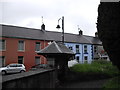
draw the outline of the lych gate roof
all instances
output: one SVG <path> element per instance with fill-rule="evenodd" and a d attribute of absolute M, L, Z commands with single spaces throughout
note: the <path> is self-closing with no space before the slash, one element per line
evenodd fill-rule
<path fill-rule="evenodd" d="M 28 28 L 15 26 L 6 25 L 2 25 L 2 36 L 5 37 L 20 38 L 33 39 L 42 40 L 57 41 L 61 41 L 62 39 L 61 34 L 62 36 L 61 32 L 49 31 L 37 29 Z M 92 44 L 100 44 L 101 46 L 101 41 L 97 38 L 95 37 L 82 35 L 76 34 L 65 33 L 65 42 L 77 43 Z"/>
<path fill-rule="evenodd" d="M 41 55 L 46 54 L 70 54 L 74 55 L 74 52 L 69 49 L 62 43 L 57 43 L 54 41 L 46 47 L 40 51 L 36 52 Z"/>

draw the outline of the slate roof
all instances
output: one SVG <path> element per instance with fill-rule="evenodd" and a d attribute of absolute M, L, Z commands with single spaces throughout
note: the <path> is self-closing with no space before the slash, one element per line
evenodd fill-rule
<path fill-rule="evenodd" d="M 29 39 L 33 39 L 46 40 L 48 39 L 47 35 L 44 35 L 44 32 L 40 30 L 36 29 L 27 28 L 14 26 L 4 25 L 2 27 L 2 36 L 9 37 L 23 38 Z"/>
<path fill-rule="evenodd" d="M 37 53 L 42 55 L 43 54 L 68 54 L 75 55 L 74 52 L 73 52 L 69 49 L 63 44 L 61 43 L 57 43 L 54 41 L 46 47 L 40 51 L 37 52 Z"/>
<path fill-rule="evenodd" d="M 90 40 L 90 43 L 98 45 L 96 44 L 101 45 L 102 45 L 102 43 L 98 37 L 85 36 L 83 37 L 86 38 L 89 42 Z"/>
<path fill-rule="evenodd" d="M 6 37 L 17 38 L 22 38 L 31 39 L 44 40 L 57 41 L 61 41 L 62 39 L 61 34 L 62 36 L 61 32 L 49 31 L 37 29 L 29 28 L 22 27 L 9 25 L 4 25 L 0 25 L 0 27 L 2 26 L 2 37 Z M 77 43 L 92 44 L 97 44 L 101 45 L 102 44 L 100 40 L 98 38 L 90 36 L 75 34 L 65 33 L 64 38 L 65 36 L 65 42 Z"/>

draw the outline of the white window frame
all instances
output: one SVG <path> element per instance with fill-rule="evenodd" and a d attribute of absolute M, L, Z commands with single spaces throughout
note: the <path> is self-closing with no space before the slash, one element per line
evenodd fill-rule
<path fill-rule="evenodd" d="M 76 53 L 80 53 L 80 47 L 79 45 L 75 45 L 77 46 L 76 47 L 78 46 L 79 48 L 76 48 L 76 49 Z"/>
<path fill-rule="evenodd" d="M 20 40 L 18 41 L 18 51 L 20 51 L 24 52 L 25 50 L 25 41 L 24 40 Z M 19 46 L 20 42 L 19 44 L 20 41 L 23 41 L 23 50 L 20 50 Z"/>
<path fill-rule="evenodd" d="M 4 48 L 5 46 L 4 50 L 2 47 L 3 47 L 3 44 L 1 42 L 2 45 L 0 45 L 1 47 L 0 51 L 6 51 L 6 40 L 4 39 L 0 39 L 0 41 L 4 40 Z"/>
<path fill-rule="evenodd" d="M 88 46 L 87 45 L 84 45 L 84 54 L 88 53 Z M 86 49 L 85 47 L 86 46 Z"/>
<path fill-rule="evenodd" d="M 36 42 L 35 43 L 35 52 L 42 50 L 41 49 L 41 42 Z M 39 43 L 40 47 L 39 46 L 39 50 L 36 50 L 37 46 L 36 48 L 37 43 Z"/>

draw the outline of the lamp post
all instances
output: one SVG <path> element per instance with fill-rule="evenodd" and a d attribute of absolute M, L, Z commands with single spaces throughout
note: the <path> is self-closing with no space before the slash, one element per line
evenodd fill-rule
<path fill-rule="evenodd" d="M 61 28 L 59 24 L 59 22 L 62 18 L 62 43 L 64 43 L 64 16 L 61 16 L 63 17 L 58 19 L 58 24 L 56 28 L 59 29 Z"/>

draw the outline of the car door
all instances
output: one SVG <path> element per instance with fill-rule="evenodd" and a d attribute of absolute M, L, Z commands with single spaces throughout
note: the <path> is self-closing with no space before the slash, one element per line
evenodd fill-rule
<path fill-rule="evenodd" d="M 7 66 L 7 73 L 15 73 L 16 71 L 16 64 L 9 64 L 11 65 Z"/>
<path fill-rule="evenodd" d="M 21 64 L 17 64 L 16 71 L 16 72 L 20 72 L 21 71 L 22 65 Z"/>

